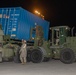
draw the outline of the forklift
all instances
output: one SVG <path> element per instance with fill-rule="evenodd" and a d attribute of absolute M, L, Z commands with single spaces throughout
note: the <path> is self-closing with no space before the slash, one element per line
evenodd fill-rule
<path fill-rule="evenodd" d="M 52 58 L 56 59 L 60 59 L 61 61 L 62 62 L 66 64 L 68 64 L 73 63 L 76 59 L 76 37 L 69 35 L 70 33 L 70 28 L 67 26 L 58 26 L 54 27 L 51 27 L 52 36 L 52 40 L 50 48 L 51 49 L 53 53 L 52 52 L 53 56 Z"/>

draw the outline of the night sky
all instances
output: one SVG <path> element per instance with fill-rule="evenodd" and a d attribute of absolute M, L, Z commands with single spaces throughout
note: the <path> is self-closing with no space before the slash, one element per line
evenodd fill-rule
<path fill-rule="evenodd" d="M 11 6 L 15 7 L 16 6 L 17 7 L 18 6 L 22 7 L 27 10 L 33 13 L 34 13 L 34 10 L 38 9 L 36 10 L 40 11 L 40 13 L 44 15 L 46 20 L 49 21 L 51 26 L 67 25 L 71 27 L 75 26 L 73 27 L 75 27 L 76 23 L 76 1 L 74 0 L 0 0 L 0 7 L 11 7 Z"/>

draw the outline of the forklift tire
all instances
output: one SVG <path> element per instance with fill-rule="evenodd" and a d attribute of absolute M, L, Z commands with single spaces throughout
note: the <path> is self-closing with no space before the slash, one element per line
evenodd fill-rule
<path fill-rule="evenodd" d="M 27 52 L 27 62 L 30 62 L 31 60 L 31 51 L 29 49 Z"/>
<path fill-rule="evenodd" d="M 73 51 L 74 50 L 72 50 L 68 48 L 63 50 L 62 50 L 60 54 L 60 58 L 61 62 L 65 63 L 66 64 L 70 64 L 74 62 L 75 60 L 75 55 Z"/>
<path fill-rule="evenodd" d="M 50 59 L 51 58 L 45 57 L 43 61 L 44 62 L 48 62 Z"/>
<path fill-rule="evenodd" d="M 15 56 L 14 57 L 14 62 L 16 63 L 20 63 L 20 60 L 18 55 L 17 55 Z"/>
<path fill-rule="evenodd" d="M 14 56 L 14 62 L 16 63 L 20 63 L 21 61 L 20 62 L 20 57 L 19 50 L 17 50 L 16 54 Z"/>
<path fill-rule="evenodd" d="M 38 63 L 42 62 L 44 58 L 43 53 L 39 50 L 35 49 L 37 50 L 33 50 L 31 53 L 31 61 L 34 63 Z"/>

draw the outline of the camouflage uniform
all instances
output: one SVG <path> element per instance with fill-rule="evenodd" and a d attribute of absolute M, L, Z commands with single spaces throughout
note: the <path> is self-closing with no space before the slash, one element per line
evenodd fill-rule
<path fill-rule="evenodd" d="M 22 64 L 26 63 L 26 58 L 27 54 L 26 47 L 26 43 L 24 41 L 21 47 L 20 54 L 20 59 Z"/>

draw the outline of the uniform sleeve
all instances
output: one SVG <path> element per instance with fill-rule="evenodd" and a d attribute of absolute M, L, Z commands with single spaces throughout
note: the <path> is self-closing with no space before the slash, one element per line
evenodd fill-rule
<path fill-rule="evenodd" d="M 25 48 L 26 48 L 26 44 L 22 47 Z"/>

